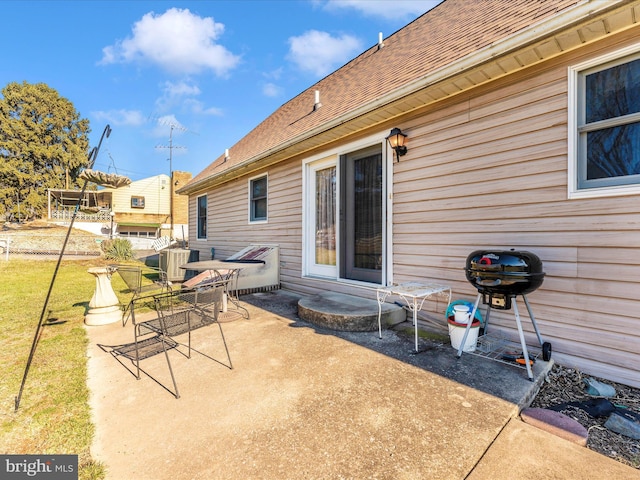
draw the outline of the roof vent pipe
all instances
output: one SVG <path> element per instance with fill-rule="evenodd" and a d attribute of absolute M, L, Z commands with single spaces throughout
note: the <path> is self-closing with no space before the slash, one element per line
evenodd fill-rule
<path fill-rule="evenodd" d="M 226 160 L 229 159 L 229 149 L 225 149 L 225 152 L 224 161 L 228 161 Z"/>
<path fill-rule="evenodd" d="M 321 107 L 322 105 L 320 101 L 320 94 L 319 90 L 315 90 L 315 97 L 313 110 L 315 111 Z"/>
<path fill-rule="evenodd" d="M 378 39 L 378 50 L 379 50 L 383 47 L 384 47 L 383 39 L 383 35 L 382 32 L 379 32 Z"/>

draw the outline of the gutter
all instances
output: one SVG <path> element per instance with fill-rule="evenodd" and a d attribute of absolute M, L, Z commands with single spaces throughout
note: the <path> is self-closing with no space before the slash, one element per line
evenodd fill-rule
<path fill-rule="evenodd" d="M 543 39 L 575 25 L 586 21 L 604 12 L 612 10 L 621 5 L 628 4 L 628 0 L 585 0 L 581 3 L 553 17 L 497 42 L 489 45 L 397 89 L 384 96 L 350 111 L 311 130 L 298 135 L 258 155 L 244 161 L 227 170 L 205 178 L 194 184 L 183 187 L 177 193 L 186 194 L 193 193 L 205 187 L 215 179 L 232 174 L 256 162 L 336 127 L 401 99 L 407 96 L 485 63 Z"/>

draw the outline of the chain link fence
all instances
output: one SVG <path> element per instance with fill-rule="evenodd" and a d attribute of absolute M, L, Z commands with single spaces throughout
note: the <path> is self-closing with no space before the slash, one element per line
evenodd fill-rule
<path fill-rule="evenodd" d="M 0 260 L 8 260 L 13 257 L 26 258 L 35 258 L 50 259 L 59 257 L 66 235 L 57 233 L 52 234 L 20 232 L 21 233 L 0 233 Z M 89 235 L 75 236 L 72 232 L 67 243 L 64 254 L 64 258 L 77 258 L 98 257 L 102 255 L 101 244 L 104 238 Z"/>

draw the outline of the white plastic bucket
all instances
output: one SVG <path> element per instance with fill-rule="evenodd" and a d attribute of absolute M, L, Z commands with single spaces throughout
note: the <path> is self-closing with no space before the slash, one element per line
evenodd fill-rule
<path fill-rule="evenodd" d="M 462 342 L 466 330 L 467 324 L 462 324 L 455 321 L 451 319 L 448 321 L 449 333 L 451 345 L 454 349 L 458 350 Z M 473 352 L 475 351 L 479 333 L 480 323 L 481 322 L 477 321 L 473 322 L 468 334 L 463 350 L 463 352 Z"/>
<path fill-rule="evenodd" d="M 461 323 L 465 324 L 469 323 L 470 319 L 470 310 L 468 305 L 456 305 L 453 307 L 454 315 L 454 319 L 457 323 Z"/>

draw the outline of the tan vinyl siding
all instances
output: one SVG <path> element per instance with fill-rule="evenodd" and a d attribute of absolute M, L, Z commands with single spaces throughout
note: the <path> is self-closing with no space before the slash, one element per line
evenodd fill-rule
<path fill-rule="evenodd" d="M 640 387 L 640 200 L 638 195 L 568 200 L 568 100 L 567 67 L 638 40 L 640 28 L 635 29 L 478 87 L 404 116 L 394 116 L 394 105 L 380 107 L 380 125 L 333 144 L 334 149 L 398 125 L 408 136 L 408 154 L 392 164 L 392 272 L 392 282 L 435 280 L 452 286 L 455 298 L 475 299 L 477 291 L 465 279 L 464 267 L 467 256 L 476 249 L 520 249 L 532 251 L 542 259 L 547 275 L 541 288 L 528 296 L 543 339 L 552 342 L 554 359 L 561 364 L 582 369 L 586 373 Z M 208 240 L 191 242 L 192 247 L 202 249 L 201 259 L 215 246 L 218 258 L 224 258 L 252 243 L 280 244 L 282 286 L 307 295 L 332 290 L 375 299 L 375 287 L 302 277 L 302 158 L 294 158 L 212 188 L 209 192 Z M 268 223 L 248 224 L 248 178 L 267 173 L 269 177 Z M 517 338 L 513 310 L 491 312 L 491 325 Z M 537 343 L 522 299 L 517 300 L 529 344 Z M 444 323 L 442 303 L 430 302 L 426 309 Z M 195 193 L 190 196 L 190 230 L 195 231 Z M 308 153 L 317 156 L 335 154 L 336 149 Z"/>
<path fill-rule="evenodd" d="M 409 152 L 394 168 L 394 229 L 393 242 L 395 282 L 428 278 L 452 285 L 456 298 L 474 299 L 477 292 L 466 280 L 463 268 L 468 254 L 477 249 L 485 248 L 530 250 L 541 257 L 547 275 L 541 288 L 528 296 L 543 339 L 552 342 L 556 361 L 608 378 L 637 386 L 640 382 L 639 282 L 640 278 L 640 210 L 637 196 L 567 200 L 567 62 L 553 67 L 512 78 L 498 87 L 478 89 L 457 101 L 402 125 L 410 135 Z M 514 310 L 491 312 L 491 324 L 516 338 Z M 520 299 L 518 305 L 529 343 L 537 344 L 524 304 Z"/>
<path fill-rule="evenodd" d="M 281 279 L 282 284 L 290 282 L 290 278 L 299 279 L 301 268 L 302 191 L 301 178 L 301 163 L 292 161 L 275 166 L 268 171 L 268 222 L 250 224 L 248 218 L 248 178 L 267 173 L 266 171 L 256 172 L 223 185 L 208 193 L 208 241 L 198 240 L 191 241 L 191 247 L 201 250 L 200 257 L 208 258 L 211 246 L 216 249 L 216 258 L 226 258 L 252 243 L 271 243 L 280 245 Z M 192 196 L 190 204 L 190 229 L 195 228 L 195 202 L 196 196 Z"/>
<path fill-rule="evenodd" d="M 224 259 L 252 243 L 278 244 L 280 248 L 280 279 L 282 287 L 304 294 L 314 294 L 320 290 L 335 291 L 363 296 L 375 297 L 373 287 L 364 289 L 363 294 L 363 287 L 324 280 L 301 277 L 302 267 L 302 160 L 296 159 L 276 165 L 267 171 L 259 171 L 220 186 L 208 192 L 208 239 L 190 240 L 190 248 L 199 249 L 201 259 L 209 258 L 211 246 L 216 249 L 216 258 Z M 248 222 L 248 179 L 268 172 L 268 222 L 252 224 Z M 196 212 L 195 207 L 197 195 L 191 195 L 190 200 L 190 231 L 195 231 Z"/>
<path fill-rule="evenodd" d="M 116 189 L 108 189 L 112 194 L 113 204 L 112 208 L 119 213 L 141 214 L 152 215 L 168 215 L 170 210 L 170 202 L 169 179 L 168 175 L 160 175 L 133 182 L 128 186 Z M 144 197 L 145 204 L 144 208 L 131 208 L 131 197 L 134 196 Z"/>

